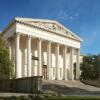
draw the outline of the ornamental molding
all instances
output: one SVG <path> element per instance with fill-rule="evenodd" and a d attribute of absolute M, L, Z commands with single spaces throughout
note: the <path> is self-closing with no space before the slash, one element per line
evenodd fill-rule
<path fill-rule="evenodd" d="M 21 22 L 27 24 L 27 25 L 31 25 L 32 26 L 43 30 L 46 31 L 52 32 L 57 34 L 60 35 L 66 36 L 70 38 L 74 39 L 78 41 L 82 41 L 82 39 L 81 39 L 76 35 L 68 29 L 58 22 L 53 20 L 47 20 L 37 19 L 23 18 L 18 18 L 20 17 L 16 18 L 15 17 L 16 21 L 17 21 L 21 23 Z"/>
<path fill-rule="evenodd" d="M 58 35 L 72 39 L 73 39 L 80 42 L 83 40 L 80 38 L 68 29 L 58 22 L 57 21 L 49 20 L 36 19 L 26 18 L 15 17 L 8 25 L 2 33 L 6 33 L 8 29 L 10 29 L 13 25 L 14 24 L 18 25 L 16 24 L 18 23 L 29 26 L 33 28 L 38 29 L 43 31 L 52 33 Z"/>
<path fill-rule="evenodd" d="M 54 23 L 44 22 L 33 22 L 29 23 L 28 21 L 28 23 L 41 28 L 51 31 L 61 33 L 65 35 L 70 33 L 67 32 L 69 31 L 64 30 L 61 26 L 58 26 L 58 25 Z"/>

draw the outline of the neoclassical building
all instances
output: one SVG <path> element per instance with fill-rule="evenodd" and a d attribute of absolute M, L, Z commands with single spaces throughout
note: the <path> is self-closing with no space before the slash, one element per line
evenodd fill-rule
<path fill-rule="evenodd" d="M 79 67 L 80 61 L 80 44 L 82 40 L 75 34 L 65 27 L 58 22 L 53 20 L 45 20 L 39 19 L 23 18 L 15 17 L 8 25 L 4 30 L 2 33 L 2 34 L 6 40 L 7 39 L 9 44 L 9 48 L 10 58 L 13 62 L 15 67 L 14 68 L 15 77 L 18 78 L 24 77 L 39 76 L 43 76 L 43 79 L 50 80 L 70 80 L 79 79 L 80 71 L 80 65 Z"/>

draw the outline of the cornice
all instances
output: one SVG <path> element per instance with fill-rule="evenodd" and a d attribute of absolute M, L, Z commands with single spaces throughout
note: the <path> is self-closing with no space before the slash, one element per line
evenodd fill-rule
<path fill-rule="evenodd" d="M 11 20 L 11 21 L 7 26 L 2 32 L 2 36 L 15 22 L 16 24 L 16 20 Z"/>
<path fill-rule="evenodd" d="M 27 25 L 27 26 L 41 30 L 46 32 L 53 33 L 57 35 L 58 35 L 69 38 L 73 40 L 75 40 L 81 42 L 80 40 L 73 38 L 63 34 L 60 34 L 60 33 L 49 30 L 43 28 L 33 25 L 26 23 L 22 21 L 17 21 L 19 20 L 15 21 L 21 24 Z"/>
<path fill-rule="evenodd" d="M 34 28 L 47 32 L 56 34 L 57 35 L 58 35 L 69 38 L 73 40 L 75 40 L 79 42 L 81 42 L 81 40 L 80 39 L 76 39 L 72 37 L 68 36 L 64 34 L 60 34 L 59 32 L 56 32 L 42 28 L 31 24 L 29 24 L 23 21 L 18 20 L 15 18 L 12 20 L 11 21 L 7 26 L 2 32 L 2 35 L 15 23 L 23 24 L 24 25 Z M 62 24 L 61 26 L 65 29 L 65 28 Z M 58 25 L 59 25 L 59 23 L 55 21 Z M 70 32 L 69 29 L 68 31 Z M 71 34 L 73 35 L 72 32 Z"/>

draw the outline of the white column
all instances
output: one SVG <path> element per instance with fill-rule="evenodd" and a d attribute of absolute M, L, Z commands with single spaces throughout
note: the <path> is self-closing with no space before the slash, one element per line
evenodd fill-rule
<path fill-rule="evenodd" d="M 77 57 L 76 70 L 76 79 L 79 79 L 80 73 L 80 49 L 77 49 Z"/>
<path fill-rule="evenodd" d="M 58 80 L 59 78 L 59 74 L 58 76 L 59 72 L 58 74 L 59 62 L 59 43 L 58 45 L 57 43 L 55 52 L 56 54 L 56 74 L 55 79 Z"/>
<path fill-rule="evenodd" d="M 31 75 L 31 36 L 28 36 L 27 41 L 27 76 L 30 77 Z"/>
<path fill-rule="evenodd" d="M 63 79 L 66 80 L 67 80 L 67 67 L 66 69 L 67 65 L 67 48 L 68 47 L 64 46 L 63 51 Z"/>
<path fill-rule="evenodd" d="M 21 76 L 21 69 L 19 65 L 20 64 L 19 57 L 19 51 L 20 39 L 20 35 L 16 33 L 15 42 L 15 76 L 16 78 L 20 78 Z"/>
<path fill-rule="evenodd" d="M 38 73 L 38 76 L 42 76 L 42 52 L 41 47 L 42 43 L 42 39 L 39 39 L 38 42 L 38 59 L 39 57 L 38 64 L 38 71 L 37 69 Z"/>
<path fill-rule="evenodd" d="M 73 66 L 74 68 L 73 63 L 73 56 L 74 58 L 73 54 L 74 52 L 73 48 L 70 48 L 70 74 L 71 80 L 74 80 L 74 77 Z"/>
<path fill-rule="evenodd" d="M 50 79 L 51 79 L 51 42 L 48 41 L 47 48 L 47 78 Z"/>

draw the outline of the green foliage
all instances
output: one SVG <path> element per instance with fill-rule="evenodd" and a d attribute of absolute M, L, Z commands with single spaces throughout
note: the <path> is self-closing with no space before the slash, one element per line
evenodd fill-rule
<path fill-rule="evenodd" d="M 0 36 L 0 78 L 4 78 L 2 79 L 7 78 L 11 78 L 13 75 L 13 65 L 11 59 L 10 61 L 9 53 L 9 49 L 6 41 Z"/>
<path fill-rule="evenodd" d="M 83 63 L 81 65 L 81 69 L 82 73 L 81 71 L 81 77 L 80 78 L 84 80 L 94 79 L 98 79 L 99 78 L 100 68 L 100 55 L 92 55 L 88 56 L 84 56 L 83 59 Z"/>

